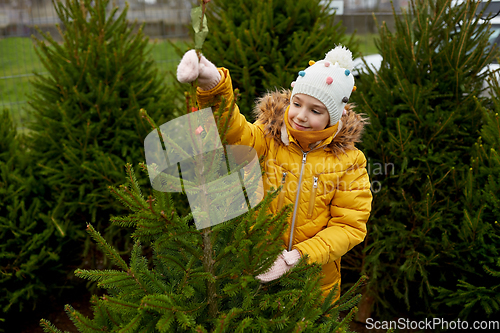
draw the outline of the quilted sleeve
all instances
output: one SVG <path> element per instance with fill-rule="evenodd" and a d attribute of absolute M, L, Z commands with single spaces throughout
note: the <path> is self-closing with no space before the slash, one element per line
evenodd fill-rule
<path fill-rule="evenodd" d="M 267 146 L 263 130 L 260 126 L 252 124 L 246 121 L 245 117 L 239 112 L 239 108 L 234 102 L 234 95 L 231 78 L 229 72 L 226 68 L 218 68 L 221 75 L 221 79 L 218 85 L 211 90 L 205 91 L 198 88 L 197 93 L 198 105 L 202 108 L 212 106 L 214 111 L 219 109 L 223 98 L 225 101 L 225 110 L 222 116 L 224 122 L 226 117 L 228 117 L 230 108 L 234 105 L 234 109 L 229 122 L 228 132 L 226 133 L 226 137 L 228 144 L 233 145 L 241 144 L 253 147 L 259 156 L 265 155 L 267 151 Z"/>

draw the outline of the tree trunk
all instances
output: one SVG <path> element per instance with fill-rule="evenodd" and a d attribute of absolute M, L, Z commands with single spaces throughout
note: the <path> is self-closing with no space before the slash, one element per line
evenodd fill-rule
<path fill-rule="evenodd" d="M 203 229 L 202 233 L 203 243 L 203 249 L 204 253 L 203 262 L 204 270 L 209 273 L 213 276 L 215 276 L 214 267 L 214 261 L 212 255 L 212 247 L 210 234 L 211 232 L 210 227 Z M 209 310 L 209 314 L 212 318 L 216 318 L 218 311 L 217 302 L 216 298 L 217 298 L 215 282 L 207 279 L 207 294 Z"/>
<path fill-rule="evenodd" d="M 368 289 L 364 288 L 363 295 L 361 300 L 358 306 L 358 311 L 355 316 L 355 320 L 358 322 L 362 323 L 366 323 L 366 319 L 371 318 L 372 311 L 373 309 L 374 299 L 372 296 L 368 296 L 367 290 Z"/>

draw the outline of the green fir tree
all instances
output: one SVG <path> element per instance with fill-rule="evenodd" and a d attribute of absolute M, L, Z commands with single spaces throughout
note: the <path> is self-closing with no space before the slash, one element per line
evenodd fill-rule
<path fill-rule="evenodd" d="M 458 281 L 455 288 L 445 286 L 438 288 L 439 302 L 451 306 L 460 318 L 468 317 L 485 320 L 497 317 L 500 312 L 500 254 L 497 247 L 500 242 L 500 155 L 500 121 L 499 117 L 500 107 L 500 87 L 497 77 L 493 75 L 490 82 L 492 109 L 478 103 L 482 111 L 483 124 L 481 130 L 481 135 L 472 150 L 471 164 L 467 177 L 467 183 L 464 193 L 464 217 L 460 235 L 463 241 L 460 251 L 469 253 L 470 263 L 464 268 L 477 275 L 471 274 Z"/>
<path fill-rule="evenodd" d="M 354 249 L 351 259 L 370 279 L 360 305 L 359 320 L 366 320 L 373 309 L 380 317 L 389 318 L 411 311 L 412 316 L 451 318 L 457 314 L 441 303 L 435 302 L 439 294 L 435 288 L 454 286 L 461 280 L 482 285 L 489 276 L 483 269 L 483 264 L 492 264 L 498 254 L 498 229 L 492 229 L 491 220 L 476 218 L 481 206 L 470 207 L 463 193 L 467 191 L 467 178 L 472 147 L 478 140 L 483 121 L 481 107 L 486 101 L 481 96 L 482 85 L 488 74 L 482 69 L 498 55 L 497 48 L 489 45 L 488 39 L 491 33 L 488 24 L 475 15 L 479 4 L 476 0 L 453 4 L 451 0 L 413 0 L 401 16 L 394 13 L 396 25 L 391 32 L 384 23 L 380 27 L 376 46 L 384 59 L 377 73 L 371 69 L 357 81 L 358 91 L 352 96 L 359 112 L 365 112 L 372 123 L 366 130 L 361 148 L 367 155 L 374 193 L 374 203 L 364 250 Z"/>
<path fill-rule="evenodd" d="M 110 0 L 54 1 L 55 10 L 62 24 L 56 25 L 64 42 L 59 43 L 48 34 L 40 31 L 44 39 L 35 39 L 37 53 L 49 75 L 37 75 L 33 83 L 34 93 L 29 100 L 30 110 L 34 121 L 28 124 L 30 132 L 30 154 L 42 170 L 43 182 L 45 186 L 45 197 L 52 211 L 48 215 L 59 224 L 66 220 L 80 227 L 80 234 L 84 235 L 85 223 L 90 221 L 98 226 L 108 224 L 110 213 L 122 209 L 112 199 L 106 188 L 110 185 L 118 185 L 123 176 L 123 165 L 127 162 L 135 161 L 144 156 L 142 141 L 149 131 L 149 125 L 139 116 L 139 109 L 145 107 L 157 120 L 166 120 L 175 116 L 175 102 L 171 99 L 151 56 L 149 42 L 143 33 L 142 28 L 128 22 L 126 18 L 128 6 L 120 12 L 118 7 L 111 7 Z M 61 203 L 61 209 L 55 210 L 56 203 Z"/>
<path fill-rule="evenodd" d="M 34 166 L 29 158 L 26 148 L 26 139 L 22 134 L 18 133 L 8 111 L 4 111 L 0 116 L 0 283 L 2 287 L 0 291 L 0 331 L 9 333 L 2 328 L 14 325 L 19 316 L 27 313 L 38 307 L 49 294 L 56 294 L 64 283 L 63 279 L 65 275 L 60 258 L 63 251 L 68 249 L 68 233 L 71 234 L 72 230 L 66 226 L 58 224 L 45 214 L 46 206 L 43 199 L 43 188 L 33 170 Z"/>
<path fill-rule="evenodd" d="M 181 332 L 185 331 L 204 332 L 348 332 L 348 326 L 355 312 L 354 306 L 361 296 L 353 296 L 358 284 L 332 305 L 333 291 L 325 299 L 320 288 L 320 265 L 308 265 L 304 259 L 281 278 L 263 285 L 254 277 L 270 268 L 281 251 L 281 235 L 286 229 L 290 205 L 276 215 L 267 214 L 267 207 L 278 192 L 270 194 L 246 213 L 229 221 L 207 227 L 193 226 L 194 212 L 184 216 L 179 215 L 169 193 L 154 190 L 147 198 L 143 195 L 134 171 L 129 163 L 127 167 L 128 184 L 119 188 L 111 188 L 111 192 L 132 212 L 127 216 L 111 218 L 114 224 L 135 229 L 132 235 L 135 242 L 129 265 L 124 261 L 116 249 L 109 245 L 92 226 L 88 225 L 88 231 L 99 247 L 117 268 L 110 270 L 76 270 L 78 276 L 97 282 L 106 292 L 102 297 L 92 296 L 94 316 L 91 320 L 68 305 L 66 311 L 80 332 Z M 220 173 L 218 163 L 205 163 L 217 159 L 218 151 L 210 155 L 204 155 L 203 167 L 192 168 L 204 184 L 207 175 Z M 233 197 L 234 188 L 225 184 L 217 188 L 217 197 L 210 205 L 225 205 L 229 197 Z M 160 131 L 164 145 L 185 154 L 186 150 L 172 144 L 171 137 L 177 134 Z M 190 134 L 193 139 L 209 145 L 212 139 L 209 129 L 206 136 Z M 55 326 L 43 319 L 40 323 L 46 332 L 60 332 Z M 182 168 L 183 187 L 189 192 L 186 174 Z M 219 112 L 217 128 L 224 134 L 224 127 Z M 351 309 L 343 320 L 338 319 L 339 312 Z M 159 174 L 166 180 L 173 180 L 173 175 Z M 146 165 L 141 164 L 142 169 L 151 171 Z M 239 172 L 242 168 L 234 168 L 232 173 Z"/>

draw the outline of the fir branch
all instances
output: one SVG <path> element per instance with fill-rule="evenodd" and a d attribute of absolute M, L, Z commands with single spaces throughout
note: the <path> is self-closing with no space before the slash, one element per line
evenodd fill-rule
<path fill-rule="evenodd" d="M 354 296 L 351 299 L 345 302 L 340 306 L 336 309 L 339 311 L 344 311 L 350 309 L 354 307 L 361 301 L 363 295 L 359 294 Z"/>
<path fill-rule="evenodd" d="M 149 204 L 149 209 L 153 215 L 157 215 L 157 211 L 156 213 L 153 208 L 153 202 L 156 200 L 151 196 L 152 195 L 148 196 L 148 200 L 145 201 Z"/>
<path fill-rule="evenodd" d="M 174 264 L 185 272 L 187 272 L 187 270 L 182 263 L 176 256 L 164 255 L 159 255 L 161 254 L 157 255 L 157 258 L 162 260 L 166 262 L 169 262 L 174 263 Z"/>
<path fill-rule="evenodd" d="M 494 277 L 500 277 L 500 271 L 496 271 L 492 269 L 485 265 L 483 265 L 483 269 L 490 275 Z M 500 260 L 498 263 L 497 261 L 497 266 L 499 266 L 500 268 Z"/>
<path fill-rule="evenodd" d="M 201 259 L 203 255 L 202 250 L 196 247 L 200 245 L 199 241 L 193 242 L 193 239 L 187 240 L 182 239 L 182 235 L 183 236 L 193 233 L 194 232 L 188 231 L 187 232 L 179 233 L 176 235 L 163 235 L 155 242 L 155 246 L 160 250 L 169 250 L 173 251 L 178 252 L 178 249 L 182 249 L 182 250 L 187 252 L 196 258 Z M 175 247 L 171 248 L 167 246 L 164 242 L 174 242 Z M 183 258 L 187 260 L 187 256 L 181 252 Z M 169 258 L 168 256 L 164 258 Z"/>
<path fill-rule="evenodd" d="M 169 312 L 171 313 L 164 314 L 158 321 L 155 327 L 162 333 L 166 333 L 171 331 L 170 328 L 172 325 L 175 319 L 173 312 Z"/>
<path fill-rule="evenodd" d="M 249 328 L 253 326 L 253 319 L 249 317 L 247 317 L 245 318 L 239 322 L 238 326 L 236 327 L 234 332 L 237 333 L 242 333 L 246 332 Z"/>
<path fill-rule="evenodd" d="M 129 269 L 125 261 L 121 258 L 116 249 L 115 249 L 108 244 L 105 239 L 101 236 L 99 232 L 94 229 L 92 225 L 87 224 L 87 231 L 96 242 L 98 246 L 105 255 L 114 262 L 117 266 L 126 271 Z"/>
<path fill-rule="evenodd" d="M 111 224 L 117 225 L 121 227 L 132 227 L 137 225 L 139 220 L 140 220 L 139 217 L 133 216 L 112 216 L 109 220 L 113 223 Z"/>
<path fill-rule="evenodd" d="M 165 145 L 166 147 L 167 143 L 169 148 L 173 148 L 174 151 L 179 154 L 183 161 L 184 160 L 188 160 L 192 158 L 193 157 L 186 152 L 185 152 L 183 148 L 178 145 L 175 140 L 171 139 L 168 135 L 163 135 L 163 132 L 160 131 L 160 138 L 162 138 Z M 194 130 L 190 132 L 194 134 Z"/>
<path fill-rule="evenodd" d="M 133 211 L 135 211 L 139 210 L 145 207 L 141 205 L 138 207 L 132 204 L 133 202 L 134 201 L 129 199 L 124 196 L 124 191 L 121 189 L 125 186 L 121 185 L 120 189 L 116 189 L 116 188 L 112 186 L 108 186 L 108 190 L 117 198 L 118 198 L 123 205 Z"/>
<path fill-rule="evenodd" d="M 139 208 L 139 210 L 143 209 L 147 209 L 147 205 L 145 200 L 144 199 L 141 194 L 138 194 L 134 191 L 133 193 L 127 186 L 123 185 L 120 185 L 120 188 L 128 194 L 129 196 L 138 206 L 134 206 L 137 208 Z"/>
<path fill-rule="evenodd" d="M 199 325 L 193 330 L 197 333 L 208 333 L 208 332 L 205 328 L 200 325 Z"/>
<path fill-rule="evenodd" d="M 184 178 L 180 178 L 164 173 L 160 173 L 156 178 L 160 177 L 158 181 L 161 181 L 161 179 L 166 179 L 167 183 L 170 179 L 170 184 L 177 182 L 180 180 L 181 184 L 181 187 L 174 187 L 172 184 L 172 189 L 180 192 L 181 191 L 185 193 L 185 189 L 188 188 L 195 188 L 199 185 L 197 183 L 193 181 L 189 181 L 188 179 Z"/>
<path fill-rule="evenodd" d="M 231 321 L 235 320 L 243 311 L 242 309 L 234 307 L 226 314 L 222 314 L 216 322 L 215 324 L 215 328 L 214 333 L 218 333 L 227 332 L 229 327 L 230 327 Z"/>
<path fill-rule="evenodd" d="M 96 305 L 99 311 L 99 314 L 104 318 L 105 318 L 111 322 L 115 327 L 119 327 L 120 325 L 119 323 L 120 319 L 116 318 L 116 313 L 112 312 L 110 312 L 110 308 L 107 303 L 107 301 L 101 299 L 97 301 L 97 305 Z"/>
<path fill-rule="evenodd" d="M 126 166 L 126 172 L 129 178 L 130 184 L 131 184 L 134 191 L 140 198 L 143 198 L 142 192 L 138 183 L 134 169 L 131 163 L 127 163 Z"/>
<path fill-rule="evenodd" d="M 344 332 L 348 330 L 350 322 L 351 322 L 358 310 L 357 307 L 353 307 L 341 322 L 336 328 L 336 331 Z"/>
<path fill-rule="evenodd" d="M 67 313 L 71 320 L 74 324 L 80 331 L 89 332 L 104 332 L 108 330 L 104 327 L 99 327 L 95 325 L 92 321 L 83 315 L 78 311 L 74 309 L 71 305 L 66 305 L 65 308 L 66 313 Z"/>
<path fill-rule="evenodd" d="M 113 183 L 113 182 L 109 177 L 102 173 L 101 173 L 98 171 L 89 167 L 87 163 L 83 163 L 82 165 L 81 163 L 81 167 L 86 170 L 93 173 L 94 174 L 100 177 L 105 180 L 109 183 Z M 95 163 L 92 165 L 97 166 Z"/>
<path fill-rule="evenodd" d="M 113 305 L 118 310 L 119 308 L 121 312 L 126 313 L 132 313 L 136 311 L 140 308 L 138 304 L 130 302 L 125 301 L 121 298 L 104 295 L 102 298 L 105 301 Z"/>
<path fill-rule="evenodd" d="M 168 286 L 164 283 L 162 279 L 157 272 L 148 270 L 146 270 L 142 273 L 146 276 L 149 288 L 150 289 L 156 289 L 151 293 L 167 293 L 168 291 Z"/>
<path fill-rule="evenodd" d="M 138 218 L 138 222 L 136 226 L 136 231 L 132 235 L 133 238 L 138 238 L 142 240 L 148 239 L 153 240 L 158 236 L 164 233 L 166 228 L 164 224 L 159 224 L 157 219 L 147 219 L 142 216 Z"/>
<path fill-rule="evenodd" d="M 194 326 L 195 324 L 196 323 L 194 318 L 186 313 L 185 312 L 177 311 L 175 314 L 177 320 L 183 329 L 186 329 Z"/>
<path fill-rule="evenodd" d="M 92 270 L 78 269 L 76 270 L 75 271 L 75 276 L 93 281 L 102 281 L 105 279 L 113 278 L 121 276 L 126 275 L 126 273 L 122 271 L 112 270 Z"/>
<path fill-rule="evenodd" d="M 132 277 L 136 284 L 143 292 L 147 294 L 148 292 L 148 291 L 144 285 L 139 277 L 141 275 L 140 272 L 138 273 L 131 269 L 129 269 L 128 274 Z"/>
<path fill-rule="evenodd" d="M 339 300 L 338 304 L 340 304 L 345 301 L 352 297 L 362 286 L 366 285 L 367 280 L 368 282 L 368 278 L 366 275 L 362 275 L 354 285 L 345 293 L 343 295 Z"/>
<path fill-rule="evenodd" d="M 124 326 L 117 332 L 122 333 L 135 332 L 140 324 L 141 324 L 142 318 L 142 314 L 140 313 L 138 313 L 135 317 L 130 320 L 127 325 Z"/>
<path fill-rule="evenodd" d="M 188 282 L 190 277 L 192 277 L 191 273 L 191 269 L 196 259 L 196 257 L 192 256 L 189 260 L 185 268 L 183 266 L 183 269 L 185 273 L 181 283 L 178 289 L 183 290 Z"/>
<path fill-rule="evenodd" d="M 104 279 L 100 280 L 98 284 L 99 287 L 102 287 L 108 289 L 115 289 L 119 291 L 120 292 L 124 293 L 124 289 L 125 290 L 131 287 L 136 287 L 137 284 L 135 280 L 132 276 L 125 272 L 121 272 L 124 274 L 114 276 Z"/>
<path fill-rule="evenodd" d="M 152 309 L 160 313 L 165 314 L 173 313 L 177 312 L 181 310 L 169 294 L 164 294 L 160 295 L 148 295 L 142 298 L 140 306 L 141 309 Z"/>
<path fill-rule="evenodd" d="M 45 319 L 41 319 L 40 321 L 40 325 L 45 333 L 64 333 L 58 329 L 49 321 Z"/>

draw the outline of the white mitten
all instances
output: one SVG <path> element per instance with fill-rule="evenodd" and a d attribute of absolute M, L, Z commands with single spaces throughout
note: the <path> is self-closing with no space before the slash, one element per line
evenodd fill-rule
<path fill-rule="evenodd" d="M 185 53 L 178 66 L 177 71 L 177 78 L 179 82 L 184 83 L 194 82 L 198 78 L 198 85 L 203 90 L 209 90 L 215 87 L 219 83 L 221 76 L 215 65 L 209 61 L 202 55 L 199 60 L 195 50 L 190 50 Z"/>
<path fill-rule="evenodd" d="M 266 272 L 255 277 L 262 283 L 266 283 L 274 280 L 280 277 L 293 267 L 297 263 L 300 258 L 300 252 L 295 249 L 289 252 L 285 250 L 280 254 L 276 260 L 271 268 Z"/>
<path fill-rule="evenodd" d="M 282 255 L 284 259 L 287 264 L 288 265 L 292 267 L 295 266 L 301 257 L 300 253 L 297 249 L 293 249 L 295 250 L 289 251 L 284 250 L 282 254 Z"/>

